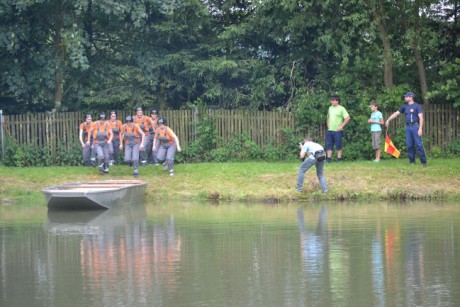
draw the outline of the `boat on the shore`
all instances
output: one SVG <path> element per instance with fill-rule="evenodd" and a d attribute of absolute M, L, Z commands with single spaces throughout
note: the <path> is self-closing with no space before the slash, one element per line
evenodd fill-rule
<path fill-rule="evenodd" d="M 143 203 L 147 182 L 142 180 L 104 180 L 102 181 L 94 181 L 70 183 L 50 187 L 43 189 L 47 203 L 48 209 L 59 210 L 83 210 L 116 208 L 122 206 L 129 206 Z"/>

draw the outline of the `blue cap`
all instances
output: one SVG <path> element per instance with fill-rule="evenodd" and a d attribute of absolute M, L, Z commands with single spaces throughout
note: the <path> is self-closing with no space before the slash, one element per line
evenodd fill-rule
<path fill-rule="evenodd" d="M 416 95 L 412 92 L 407 92 L 404 96 L 404 98 L 409 97 L 414 98 L 415 96 Z"/>

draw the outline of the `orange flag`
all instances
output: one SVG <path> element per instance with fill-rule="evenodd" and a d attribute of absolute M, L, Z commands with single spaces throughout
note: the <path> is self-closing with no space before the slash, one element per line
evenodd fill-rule
<path fill-rule="evenodd" d="M 395 147 L 392 141 L 389 137 L 387 133 L 386 135 L 385 142 L 385 152 L 395 157 L 395 158 L 399 158 L 400 154 L 399 150 Z"/>

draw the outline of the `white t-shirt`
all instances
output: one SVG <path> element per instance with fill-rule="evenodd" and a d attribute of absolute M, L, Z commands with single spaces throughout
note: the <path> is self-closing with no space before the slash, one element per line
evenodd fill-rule
<path fill-rule="evenodd" d="M 313 154 L 317 151 L 324 150 L 323 146 L 320 145 L 320 144 L 312 142 L 305 142 L 301 149 L 303 153 L 308 153 L 306 152 Z"/>

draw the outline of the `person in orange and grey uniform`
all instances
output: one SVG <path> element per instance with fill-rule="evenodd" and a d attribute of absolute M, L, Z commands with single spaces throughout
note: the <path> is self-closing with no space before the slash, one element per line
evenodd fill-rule
<path fill-rule="evenodd" d="M 169 170 L 170 177 L 174 175 L 174 158 L 176 150 L 179 152 L 181 151 L 180 143 L 178 138 L 171 128 L 166 126 L 167 122 L 166 119 L 160 118 L 157 123 L 158 123 L 158 128 L 156 129 L 155 136 L 152 149 L 154 152 L 158 149 L 156 157 L 159 162 L 164 162 L 164 170 Z"/>
<path fill-rule="evenodd" d="M 117 116 L 116 111 L 112 110 L 111 112 L 110 110 L 110 115 L 109 124 L 112 130 L 113 134 L 113 138 L 109 148 L 109 165 L 114 165 L 118 161 L 120 142 L 120 132 L 122 125 L 123 125 L 121 121 L 117 119 Z"/>
<path fill-rule="evenodd" d="M 133 119 L 133 122 L 137 124 L 143 131 L 147 136 L 149 132 L 149 130 L 150 118 L 146 116 L 143 115 L 143 112 L 142 107 L 137 107 L 136 110 L 136 115 Z M 140 154 L 139 156 L 141 165 L 146 165 L 147 163 L 147 157 L 146 148 L 148 140 L 148 138 L 145 138 L 143 142 L 140 150 Z"/>
<path fill-rule="evenodd" d="M 88 166 L 95 165 L 95 158 L 94 151 L 92 148 L 93 146 L 92 137 L 90 137 L 89 132 L 91 128 L 92 123 L 93 123 L 92 119 L 92 115 L 88 113 L 88 114 L 85 115 L 85 122 L 81 123 L 79 127 L 79 139 L 82 146 L 83 165 Z M 88 146 L 87 142 L 88 141 L 88 139 L 90 141 Z"/>
<path fill-rule="evenodd" d="M 152 150 L 153 146 L 153 142 L 155 135 L 155 131 L 158 125 L 157 123 L 159 114 L 157 110 L 156 109 L 152 109 L 150 113 L 149 134 L 148 138 L 146 151 L 147 153 L 147 162 L 151 164 L 158 165 L 160 165 L 159 164 L 156 158 L 156 154 L 157 153 Z"/>
<path fill-rule="evenodd" d="M 139 177 L 139 172 L 138 168 L 139 166 L 139 153 L 140 149 L 142 149 L 145 138 L 145 135 L 142 129 L 137 124 L 133 123 L 133 119 L 131 115 L 127 115 L 125 119 L 126 123 L 122 126 L 120 134 L 120 150 L 124 149 L 123 148 L 123 142 L 125 145 L 124 162 L 127 164 L 131 163 L 134 169 L 134 177 Z"/>
<path fill-rule="evenodd" d="M 415 94 L 412 92 L 408 92 L 404 95 L 404 99 L 407 104 L 403 105 L 399 110 L 395 112 L 387 119 L 386 123 L 386 127 L 388 127 L 391 120 L 395 118 L 400 114 L 405 114 L 405 121 L 406 125 L 405 130 L 407 150 L 410 164 L 415 164 L 415 149 L 416 147 L 422 166 L 426 168 L 427 160 L 423 146 L 422 138 L 423 132 L 424 119 L 423 114 L 423 107 L 414 101 Z"/>
<path fill-rule="evenodd" d="M 94 145 L 96 152 L 98 163 L 99 173 L 109 173 L 109 147 L 111 143 L 113 138 L 113 134 L 109 124 L 106 119 L 106 115 L 103 111 L 99 116 L 99 120 L 93 123 L 89 132 L 92 136 L 94 141 Z"/>

